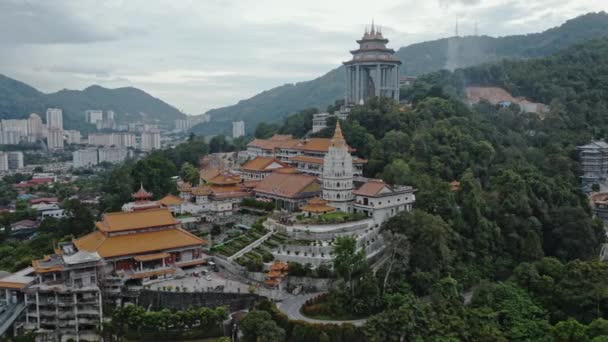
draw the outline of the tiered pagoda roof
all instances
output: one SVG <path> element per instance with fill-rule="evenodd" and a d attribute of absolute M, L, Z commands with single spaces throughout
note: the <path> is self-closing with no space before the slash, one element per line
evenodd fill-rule
<path fill-rule="evenodd" d="M 136 200 L 137 201 L 144 201 L 149 200 L 152 198 L 153 194 L 149 192 L 146 191 L 143 186 L 143 183 L 140 184 L 140 189 L 136 192 L 132 194 L 132 198 Z"/>

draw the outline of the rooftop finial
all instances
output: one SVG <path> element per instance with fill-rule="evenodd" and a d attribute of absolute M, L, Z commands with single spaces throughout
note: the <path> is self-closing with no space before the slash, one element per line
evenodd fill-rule
<path fill-rule="evenodd" d="M 341 147 L 344 146 L 345 142 L 340 123 L 340 120 L 337 120 L 334 135 L 331 141 L 333 146 L 337 147 Z"/>
<path fill-rule="evenodd" d="M 375 29 L 374 20 L 372 17 L 371 32 L 370 32 L 372 35 L 375 34 Z"/>

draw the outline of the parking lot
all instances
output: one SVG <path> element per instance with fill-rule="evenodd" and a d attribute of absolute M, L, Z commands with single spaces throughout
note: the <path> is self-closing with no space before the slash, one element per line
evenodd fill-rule
<path fill-rule="evenodd" d="M 152 290 L 161 290 L 164 288 L 172 287 L 173 289 L 178 286 L 187 289 L 188 292 L 209 292 L 214 291 L 240 293 L 248 293 L 249 289 L 249 285 L 244 283 L 228 279 L 220 272 L 214 272 L 210 270 L 206 266 L 186 270 L 185 277 L 180 279 L 176 278 L 159 282 L 149 285 Z M 207 280 L 203 273 L 207 270 L 209 275 L 208 280 Z M 219 288 L 223 286 L 223 291 Z M 198 273 L 198 277 L 194 275 Z"/>

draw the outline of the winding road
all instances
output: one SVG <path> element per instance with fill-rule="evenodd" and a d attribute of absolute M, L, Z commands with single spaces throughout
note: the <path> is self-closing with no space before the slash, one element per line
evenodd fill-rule
<path fill-rule="evenodd" d="M 300 320 L 305 321 L 310 323 L 321 324 L 343 324 L 347 323 L 352 324 L 356 326 L 360 326 L 365 325 L 366 319 L 352 320 L 321 320 L 309 318 L 301 314 L 300 309 L 308 299 L 312 298 L 323 293 L 312 293 L 310 294 L 305 294 L 294 296 L 286 296 L 277 306 L 280 311 L 284 313 L 292 320 Z"/>

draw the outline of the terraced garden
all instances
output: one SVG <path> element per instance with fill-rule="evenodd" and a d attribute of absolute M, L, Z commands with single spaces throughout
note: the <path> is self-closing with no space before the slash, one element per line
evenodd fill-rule
<path fill-rule="evenodd" d="M 211 252 L 217 253 L 227 257 L 231 256 L 253 242 L 261 237 L 266 233 L 264 230 L 260 230 L 252 229 L 226 242 L 216 245 L 211 248 Z"/>
<path fill-rule="evenodd" d="M 235 260 L 238 264 L 245 267 L 250 271 L 261 271 L 263 268 L 263 263 L 267 263 L 273 261 L 274 257 L 271 252 L 273 248 L 275 248 L 288 239 L 286 235 L 279 233 L 274 234 L 267 240 L 259 246 Z"/>

